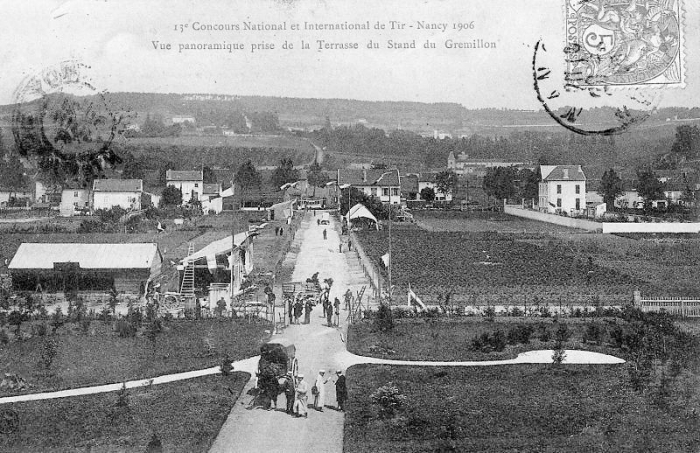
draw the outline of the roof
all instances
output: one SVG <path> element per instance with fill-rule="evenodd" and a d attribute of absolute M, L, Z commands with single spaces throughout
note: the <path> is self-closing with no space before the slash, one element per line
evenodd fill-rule
<path fill-rule="evenodd" d="M 287 209 L 291 207 L 297 201 L 295 200 L 287 200 L 289 201 L 285 201 L 274 204 L 266 209 L 267 210 L 283 209 Z"/>
<path fill-rule="evenodd" d="M 93 183 L 93 191 L 98 192 L 141 192 L 143 189 L 143 184 L 141 179 L 96 179 Z"/>
<path fill-rule="evenodd" d="M 338 169 L 338 185 L 349 184 L 356 186 L 371 186 L 400 186 L 398 170 L 376 169 Z"/>
<path fill-rule="evenodd" d="M 166 181 L 203 181 L 203 172 L 196 170 L 191 171 L 167 170 L 166 173 Z"/>
<path fill-rule="evenodd" d="M 10 269 L 54 269 L 54 263 L 74 262 L 79 264 L 81 268 L 88 269 L 150 269 L 155 259 L 163 260 L 156 243 L 81 244 L 77 243 L 22 243 L 19 247 L 8 267 Z"/>
<path fill-rule="evenodd" d="M 580 165 L 568 165 L 548 166 L 544 165 L 540 167 L 543 181 L 585 181 L 586 178 Z"/>
<path fill-rule="evenodd" d="M 231 252 L 232 246 L 232 239 L 230 235 L 222 239 L 212 242 L 203 248 L 182 260 L 183 262 L 188 261 L 193 261 L 202 258 L 211 257 Z M 241 246 L 251 234 L 250 232 L 241 232 L 234 236 L 236 246 Z"/>
<path fill-rule="evenodd" d="M 403 192 L 408 193 L 414 192 L 418 193 L 418 176 L 416 175 L 401 176 L 401 188 Z"/>
<path fill-rule="evenodd" d="M 203 193 L 206 194 L 219 194 L 221 185 L 217 183 L 206 183 L 204 184 L 203 185 Z"/>

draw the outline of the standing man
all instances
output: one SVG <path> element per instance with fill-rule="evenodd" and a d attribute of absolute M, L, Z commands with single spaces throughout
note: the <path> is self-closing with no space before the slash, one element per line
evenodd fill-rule
<path fill-rule="evenodd" d="M 324 412 L 325 396 L 325 386 L 324 384 L 328 381 L 325 378 L 325 370 L 319 370 L 318 374 L 315 381 L 314 386 L 315 390 L 314 395 L 314 408 L 319 411 Z"/>
<path fill-rule="evenodd" d="M 289 325 L 293 324 L 294 310 L 294 300 L 291 296 L 288 299 L 288 309 Z"/>
<path fill-rule="evenodd" d="M 310 315 L 313 307 L 312 303 L 310 299 L 307 299 L 305 303 L 304 322 L 304 324 L 310 324 Z"/>
<path fill-rule="evenodd" d="M 335 296 L 333 307 L 334 305 L 335 316 L 335 320 L 334 325 L 339 326 L 340 305 L 340 301 L 337 296 L 336 298 Z"/>
<path fill-rule="evenodd" d="M 335 383 L 336 389 L 336 397 L 338 406 L 338 410 L 344 411 L 347 398 L 346 377 L 342 374 L 342 370 L 336 370 L 337 378 Z"/>
<path fill-rule="evenodd" d="M 350 289 L 347 289 L 347 290 L 344 295 L 345 306 L 345 310 L 350 310 L 351 308 L 352 293 Z"/>
<path fill-rule="evenodd" d="M 295 324 L 299 324 L 300 322 L 300 318 L 302 314 L 303 310 L 303 304 L 301 300 L 302 299 L 297 299 L 297 300 L 294 306 L 294 312 Z"/>
<path fill-rule="evenodd" d="M 327 324 L 330 327 L 334 326 L 333 325 L 333 307 L 329 300 L 327 306 L 327 310 L 326 314 Z"/>
<path fill-rule="evenodd" d="M 327 238 L 327 231 L 325 228 L 323 231 L 323 239 L 326 240 Z"/>
<path fill-rule="evenodd" d="M 295 385 L 293 375 L 290 370 L 285 377 L 285 382 L 283 388 L 285 394 L 286 400 L 286 413 L 292 415 L 294 410 L 295 392 Z"/>
<path fill-rule="evenodd" d="M 303 380 L 304 376 L 302 373 L 297 376 L 297 382 L 295 390 L 296 396 L 293 409 L 294 414 L 298 417 L 308 417 L 307 411 L 308 397 L 308 384 Z"/>

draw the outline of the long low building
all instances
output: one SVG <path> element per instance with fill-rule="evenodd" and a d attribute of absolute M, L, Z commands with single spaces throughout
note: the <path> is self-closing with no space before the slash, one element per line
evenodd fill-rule
<path fill-rule="evenodd" d="M 39 289 L 50 292 L 83 291 L 108 291 L 114 287 L 119 293 L 143 294 L 150 283 L 160 276 L 163 258 L 156 243 L 93 244 L 79 243 L 22 243 L 15 254 L 8 266 L 15 289 L 33 291 Z"/>

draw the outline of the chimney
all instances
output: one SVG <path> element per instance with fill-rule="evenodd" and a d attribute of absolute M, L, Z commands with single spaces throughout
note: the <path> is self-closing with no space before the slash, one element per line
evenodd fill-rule
<path fill-rule="evenodd" d="M 563 179 L 569 179 L 569 169 L 565 169 L 567 168 L 563 169 Z"/>
<path fill-rule="evenodd" d="M 363 169 L 363 182 L 366 182 L 367 180 L 367 174 L 366 169 Z"/>

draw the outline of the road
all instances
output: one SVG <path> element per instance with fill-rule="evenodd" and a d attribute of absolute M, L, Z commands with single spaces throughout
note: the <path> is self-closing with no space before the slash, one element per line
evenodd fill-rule
<path fill-rule="evenodd" d="M 281 395 L 278 400 L 279 410 L 269 411 L 251 405 L 252 396 L 246 392 L 253 388 L 254 380 L 250 381 L 221 430 L 210 451 L 214 453 L 233 452 L 304 452 L 315 451 L 342 452 L 343 425 L 344 417 L 342 412 L 336 411 L 335 387 L 331 381 L 326 384 L 326 403 L 327 407 L 322 413 L 310 408 L 308 418 L 294 418 L 284 413 L 285 396 Z M 297 233 L 301 242 L 291 281 L 304 281 L 318 271 L 319 282 L 330 277 L 334 281 L 330 293 L 331 301 L 337 296 L 342 302 L 345 291 L 350 288 L 354 293 L 367 283 L 359 273 L 352 271 L 355 254 L 339 253 L 339 227 L 333 218 L 329 226 L 316 225 L 321 213 L 307 212 Z M 320 368 L 327 370 L 326 377 L 335 377 L 335 370 L 348 364 L 343 340 L 345 336 L 347 311 L 341 310 L 341 324 L 339 328 L 326 326 L 321 307 L 317 306 L 312 313 L 310 325 L 289 325 L 282 334 L 276 336 L 290 339 L 295 344 L 301 372 L 310 388 Z M 323 239 L 323 229 L 327 230 L 327 240 Z"/>

